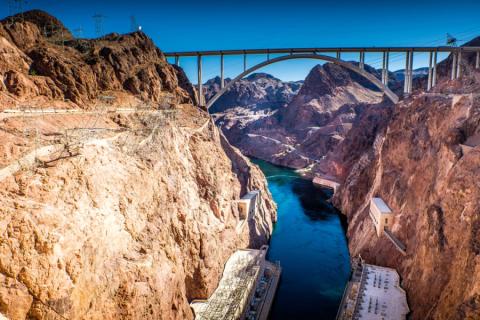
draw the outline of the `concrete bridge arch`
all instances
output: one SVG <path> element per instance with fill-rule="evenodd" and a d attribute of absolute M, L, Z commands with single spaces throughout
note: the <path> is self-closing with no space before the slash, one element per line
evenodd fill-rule
<path fill-rule="evenodd" d="M 393 103 L 397 103 L 399 101 L 399 97 L 377 78 L 372 74 L 349 62 L 329 56 L 320 54 L 308 53 L 304 53 L 300 54 L 291 54 L 270 59 L 260 63 L 245 70 L 226 85 L 206 103 L 206 108 L 209 109 L 224 93 L 228 91 L 233 84 L 248 75 L 268 65 L 283 61 L 297 59 L 315 59 L 333 63 L 339 65 L 357 73 L 371 82 L 377 87 L 384 92 L 384 93 Z"/>

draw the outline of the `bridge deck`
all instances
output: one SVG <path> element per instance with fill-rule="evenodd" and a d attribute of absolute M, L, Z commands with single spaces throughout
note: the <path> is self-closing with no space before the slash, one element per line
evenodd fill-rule
<path fill-rule="evenodd" d="M 313 53 L 342 52 L 402 52 L 408 52 L 412 51 L 417 52 L 430 52 L 434 51 L 441 52 L 455 52 L 459 51 L 470 52 L 480 51 L 480 47 L 455 47 L 442 46 L 438 47 L 352 47 L 304 48 L 288 48 L 266 49 L 245 49 L 223 50 L 188 51 L 178 52 L 163 52 L 166 57 L 204 56 L 227 55 L 259 54 L 300 53 Z"/>

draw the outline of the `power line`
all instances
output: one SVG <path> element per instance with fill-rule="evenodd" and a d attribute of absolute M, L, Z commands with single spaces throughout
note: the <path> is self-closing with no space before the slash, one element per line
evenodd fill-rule
<path fill-rule="evenodd" d="M 24 0 L 7 0 L 8 4 L 9 14 L 10 18 L 9 19 L 11 24 L 15 23 L 17 19 L 20 19 L 19 22 L 23 22 L 24 20 L 24 16 L 23 14 L 26 1 Z M 17 17 L 13 17 L 18 14 L 21 16 Z"/>
<path fill-rule="evenodd" d="M 97 13 L 93 16 L 95 27 L 95 33 L 97 37 L 101 37 L 104 34 L 103 29 L 103 22 L 106 17 L 103 14 Z"/>

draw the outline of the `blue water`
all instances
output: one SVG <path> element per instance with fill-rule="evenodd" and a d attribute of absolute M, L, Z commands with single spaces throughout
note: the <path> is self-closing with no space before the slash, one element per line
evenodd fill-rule
<path fill-rule="evenodd" d="M 339 214 L 327 200 L 330 195 L 327 191 L 320 190 L 314 187 L 310 181 L 302 179 L 292 170 L 271 165 L 263 161 L 254 159 L 253 162 L 260 166 L 267 178 L 270 192 L 278 206 L 278 221 L 275 226 L 271 240 L 268 257 L 271 262 L 279 260 L 282 267 L 282 277 L 270 315 L 271 320 L 335 319 L 336 314 L 350 270 L 349 256 L 345 234 L 345 227 L 342 223 Z"/>

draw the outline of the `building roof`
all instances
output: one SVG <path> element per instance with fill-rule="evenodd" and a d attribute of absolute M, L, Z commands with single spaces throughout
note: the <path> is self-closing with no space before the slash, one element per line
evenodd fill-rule
<path fill-rule="evenodd" d="M 222 278 L 217 288 L 210 298 L 206 301 L 194 301 L 190 304 L 195 313 L 195 319 L 200 320 L 222 319 L 227 320 L 235 320 L 242 314 L 244 305 L 246 304 L 250 293 L 258 276 L 260 269 L 258 264 L 260 259 L 264 258 L 265 253 L 264 250 L 258 250 L 249 249 L 245 250 L 237 250 L 226 262 Z"/>
<path fill-rule="evenodd" d="M 313 183 L 316 184 L 331 186 L 340 186 L 340 183 L 336 181 L 332 178 L 328 178 L 321 176 L 316 176 L 315 178 L 314 176 Z"/>
<path fill-rule="evenodd" d="M 359 293 L 353 319 L 378 320 L 403 320 L 410 311 L 408 306 L 405 292 L 400 286 L 399 276 L 395 269 L 366 264 L 363 270 Z"/>
<path fill-rule="evenodd" d="M 383 199 L 376 197 L 372 198 L 372 200 L 375 205 L 382 214 L 388 214 L 393 212 L 391 210 L 383 200 Z"/>
<path fill-rule="evenodd" d="M 251 191 L 244 195 L 241 199 L 242 200 L 250 200 L 257 196 L 259 194 L 259 190 L 253 190 L 255 191 Z"/>

